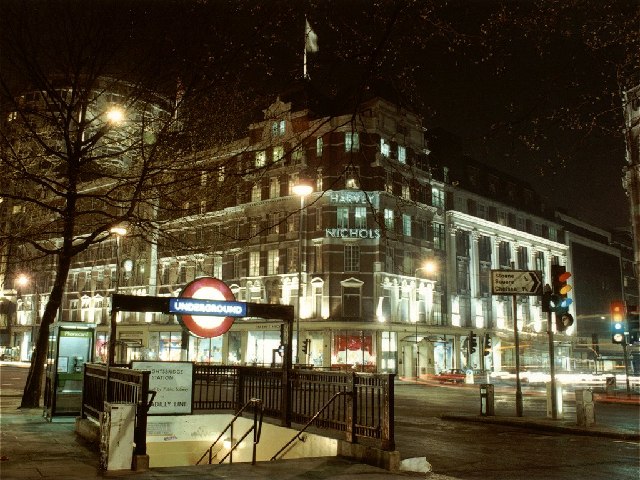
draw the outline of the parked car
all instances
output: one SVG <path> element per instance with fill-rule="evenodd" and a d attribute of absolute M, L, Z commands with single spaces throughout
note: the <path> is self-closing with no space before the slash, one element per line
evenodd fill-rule
<path fill-rule="evenodd" d="M 464 370 L 458 369 L 447 369 L 449 370 L 444 370 L 437 374 L 436 377 L 440 383 L 444 383 L 448 382 L 453 383 L 464 383 L 466 379 L 466 374 Z"/>

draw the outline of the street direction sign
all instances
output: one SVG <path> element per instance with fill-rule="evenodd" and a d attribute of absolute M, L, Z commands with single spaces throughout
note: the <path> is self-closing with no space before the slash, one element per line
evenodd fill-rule
<path fill-rule="evenodd" d="M 541 271 L 507 270 L 491 270 L 492 295 L 520 295 L 541 296 L 543 292 L 542 275 Z"/>

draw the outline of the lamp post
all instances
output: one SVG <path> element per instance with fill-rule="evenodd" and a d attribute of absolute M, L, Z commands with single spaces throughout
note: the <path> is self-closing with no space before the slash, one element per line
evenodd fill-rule
<path fill-rule="evenodd" d="M 305 206 L 305 199 L 313 190 L 311 185 L 300 183 L 293 186 L 292 190 L 294 194 L 300 197 L 299 229 L 298 248 L 298 259 L 297 272 L 298 288 L 297 303 L 296 326 L 296 348 L 295 363 L 299 363 L 299 358 L 300 344 L 299 340 L 300 332 L 301 300 L 302 290 L 302 271 L 303 265 L 302 261 L 303 249 L 303 214 Z"/>
<path fill-rule="evenodd" d="M 39 324 L 39 317 L 38 286 L 36 281 L 34 278 L 33 283 L 33 289 L 31 309 L 33 309 L 33 315 L 31 318 L 31 349 L 33 350 L 35 344 L 36 338 L 37 325 Z M 19 274 L 16 280 L 17 285 L 22 288 L 28 285 L 32 279 L 28 275 L 24 274 Z"/>
<path fill-rule="evenodd" d="M 114 288 L 114 294 L 118 294 L 121 272 L 120 248 L 121 242 L 121 238 L 127 234 L 126 228 L 119 226 L 110 229 L 110 233 L 116 236 L 116 276 Z M 112 305 L 110 317 L 109 342 L 108 350 L 107 365 L 108 367 L 114 363 L 115 355 L 116 337 L 115 339 L 117 324 L 116 326 L 117 313 L 113 307 L 113 296 L 112 298 Z"/>
<path fill-rule="evenodd" d="M 428 279 L 436 271 L 437 265 L 434 260 L 427 261 L 420 267 L 415 270 L 414 276 L 417 277 L 417 275 L 420 270 L 425 270 Z M 418 328 L 419 314 L 418 316 L 417 314 L 415 324 L 415 331 L 416 353 L 416 380 L 420 377 L 419 353 Z"/>

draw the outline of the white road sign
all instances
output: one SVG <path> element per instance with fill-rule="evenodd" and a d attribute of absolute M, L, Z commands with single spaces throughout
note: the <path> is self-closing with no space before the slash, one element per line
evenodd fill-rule
<path fill-rule="evenodd" d="M 491 270 L 492 295 L 527 295 L 538 296 L 542 295 L 542 273 L 538 271 L 506 270 Z"/>

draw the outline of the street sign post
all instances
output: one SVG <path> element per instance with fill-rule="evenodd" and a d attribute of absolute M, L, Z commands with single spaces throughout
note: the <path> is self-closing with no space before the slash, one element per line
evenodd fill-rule
<path fill-rule="evenodd" d="M 523 295 L 538 296 L 542 295 L 542 273 L 538 271 L 512 270 L 491 270 L 492 295 Z"/>

